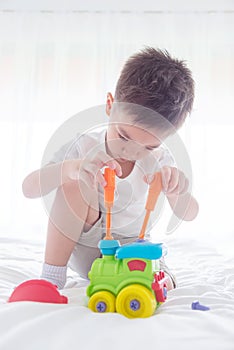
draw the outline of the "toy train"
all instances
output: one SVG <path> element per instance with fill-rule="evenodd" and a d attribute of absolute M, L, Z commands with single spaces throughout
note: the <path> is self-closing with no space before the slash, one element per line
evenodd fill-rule
<path fill-rule="evenodd" d="M 167 279 L 163 271 L 160 271 L 159 259 L 166 253 L 164 246 L 160 243 L 153 243 L 139 239 L 135 242 L 121 246 L 117 240 L 100 240 L 99 247 L 103 257 L 96 259 L 93 263 L 89 275 L 90 283 L 86 290 L 89 297 L 88 307 L 95 312 L 117 312 L 129 318 L 148 317 L 152 315 L 158 307 L 161 304 L 167 299 L 167 289 L 166 285 Z"/>

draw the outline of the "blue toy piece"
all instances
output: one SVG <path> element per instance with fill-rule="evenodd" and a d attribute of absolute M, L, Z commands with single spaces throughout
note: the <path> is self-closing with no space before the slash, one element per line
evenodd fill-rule
<path fill-rule="evenodd" d="M 134 257 L 147 259 L 152 260 L 160 259 L 161 258 L 163 254 L 162 243 L 152 243 L 148 241 L 144 240 L 138 240 L 136 242 L 124 245 L 125 246 L 119 247 L 116 251 L 116 257 L 119 259 L 128 258 L 132 258 Z"/>
<path fill-rule="evenodd" d="M 98 244 L 98 246 L 103 256 L 104 255 L 115 255 L 117 248 L 121 247 L 118 240 L 100 240 Z"/>
<path fill-rule="evenodd" d="M 207 311 L 211 309 L 207 306 L 200 304 L 199 301 L 196 301 L 191 304 L 191 308 L 194 310 Z"/>

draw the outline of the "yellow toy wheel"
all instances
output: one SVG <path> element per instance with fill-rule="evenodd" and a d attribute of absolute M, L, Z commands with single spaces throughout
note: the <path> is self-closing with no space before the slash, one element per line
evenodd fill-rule
<path fill-rule="evenodd" d="M 121 314 L 129 318 L 137 318 L 137 317 L 141 318 L 150 317 L 154 313 L 157 304 L 154 296 L 152 292 L 145 287 L 141 285 L 137 284 L 133 284 L 126 287 L 121 290 L 116 299 L 116 311 Z"/>
<path fill-rule="evenodd" d="M 106 312 L 115 312 L 115 296 L 111 293 L 107 291 L 99 291 L 101 292 L 97 292 L 90 297 L 88 304 L 88 306 L 92 311 L 97 312 L 103 313 Z"/>

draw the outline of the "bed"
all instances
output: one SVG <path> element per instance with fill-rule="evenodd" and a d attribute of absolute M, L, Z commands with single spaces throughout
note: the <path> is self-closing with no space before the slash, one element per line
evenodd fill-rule
<path fill-rule="evenodd" d="M 152 317 L 145 319 L 128 319 L 121 315 L 114 313 L 97 314 L 92 312 L 87 308 L 86 287 L 88 282 L 82 279 L 69 268 L 68 273 L 68 280 L 62 294 L 68 297 L 69 304 L 52 304 L 29 302 L 20 302 L 6 303 L 15 286 L 28 279 L 38 278 L 43 258 L 44 246 L 39 243 L 1 238 L 0 267 L 0 350 L 17 349 L 31 350 L 54 349 L 113 349 L 169 349 L 174 348 L 182 350 L 193 349 L 234 350 L 234 260 L 233 256 L 225 257 L 217 253 L 213 248 L 206 246 L 197 240 L 177 237 L 171 237 L 166 240 L 168 251 L 167 262 L 177 276 L 178 288 L 169 292 L 167 301 L 160 307 Z M 209 311 L 192 310 L 191 305 L 197 299 L 201 304 L 210 307 Z"/>

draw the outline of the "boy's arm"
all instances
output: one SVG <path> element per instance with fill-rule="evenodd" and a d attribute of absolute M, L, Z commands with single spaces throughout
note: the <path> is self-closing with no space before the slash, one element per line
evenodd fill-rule
<path fill-rule="evenodd" d="M 176 216 L 184 220 L 189 221 L 193 220 L 197 215 L 199 210 L 199 206 L 195 198 L 191 194 L 188 190 L 189 186 L 189 181 L 185 174 L 177 168 L 173 167 L 164 166 L 161 170 L 162 174 L 163 190 L 167 198 L 170 205 Z"/>
<path fill-rule="evenodd" d="M 186 192 L 187 193 L 177 195 L 177 194 L 166 195 L 169 203 L 176 216 L 182 219 L 182 220 L 189 221 L 194 220 L 197 215 L 199 210 L 199 206 L 197 201 L 196 200 L 190 193 Z"/>
<path fill-rule="evenodd" d="M 183 172 L 174 167 L 168 166 L 164 166 L 161 168 L 162 178 L 162 189 L 164 193 L 167 198 L 170 205 L 176 216 L 186 221 L 190 221 L 194 219 L 197 215 L 199 210 L 199 206 L 196 200 L 188 191 L 189 181 L 186 177 Z M 144 176 L 144 181 L 149 184 L 152 182 L 154 174 L 149 174 Z"/>
<path fill-rule="evenodd" d="M 114 170 L 118 176 L 122 176 L 122 172 L 120 164 L 104 152 L 100 151 L 91 156 L 84 159 L 69 159 L 53 164 L 49 164 L 46 166 L 33 172 L 27 176 L 23 182 L 22 187 L 23 192 L 26 197 L 33 198 L 44 196 L 56 188 L 60 187 L 65 183 L 78 180 L 85 182 L 89 188 L 95 188 L 98 182 L 103 188 L 106 184 L 105 179 L 101 171 L 104 166 L 107 166 Z"/>
<path fill-rule="evenodd" d="M 22 186 L 23 193 L 26 197 L 31 198 L 37 198 L 45 195 L 67 182 L 72 181 L 71 174 L 74 167 L 78 170 L 81 162 L 81 160 L 66 160 L 62 162 L 56 163 L 51 163 L 42 168 L 35 171 L 29 174 L 24 180 Z"/>

